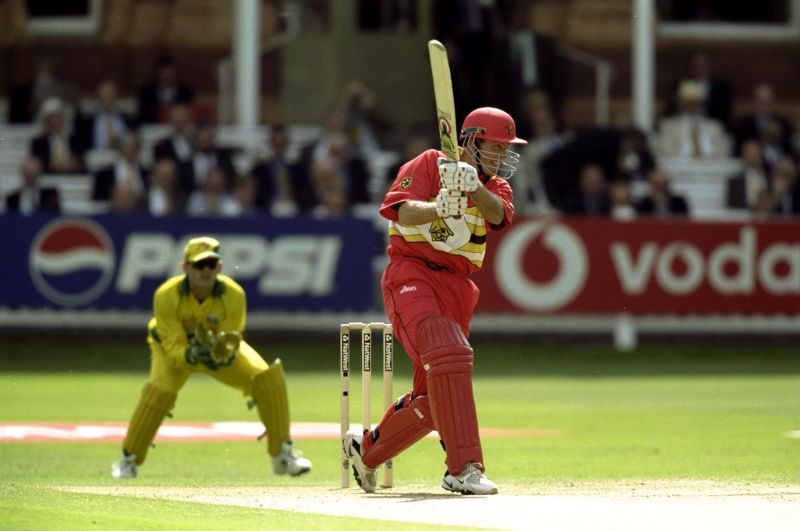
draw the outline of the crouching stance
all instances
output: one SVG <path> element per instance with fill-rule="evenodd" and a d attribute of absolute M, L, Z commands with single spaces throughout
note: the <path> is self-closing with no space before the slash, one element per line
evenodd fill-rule
<path fill-rule="evenodd" d="M 190 240 L 184 251 L 183 274 L 167 280 L 156 291 L 154 298 L 154 315 L 149 324 L 148 342 L 151 352 L 150 376 L 142 391 L 139 402 L 130 421 L 122 449 L 123 457 L 112 465 L 112 476 L 116 478 L 135 478 L 138 466 L 142 465 L 161 423 L 174 407 L 178 392 L 193 373 L 203 372 L 251 397 L 250 405 L 255 407 L 266 430 L 268 455 L 272 458 L 273 473 L 297 476 L 311 470 L 311 462 L 296 452 L 290 437 L 290 420 L 284 371 L 280 358 L 269 364 L 241 337 L 246 321 L 246 303 L 243 288 L 229 277 L 220 274 L 222 263 L 219 253 L 219 243 L 213 238 L 201 237 Z"/>

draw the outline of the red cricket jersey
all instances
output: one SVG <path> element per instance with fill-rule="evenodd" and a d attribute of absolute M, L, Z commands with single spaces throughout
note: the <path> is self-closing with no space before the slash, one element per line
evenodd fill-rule
<path fill-rule="evenodd" d="M 402 166 L 393 184 L 385 197 L 380 209 L 381 215 L 390 221 L 389 229 L 390 243 L 387 252 L 391 260 L 395 256 L 418 258 L 428 263 L 466 276 L 478 270 L 482 266 L 486 247 L 486 235 L 489 230 L 497 230 L 510 226 L 514 213 L 512 189 L 506 180 L 498 177 L 491 177 L 483 182 L 484 186 L 502 200 L 504 205 L 504 221 L 498 225 L 489 224 L 471 199 L 464 215 L 457 219 L 452 217 L 417 226 L 399 224 L 397 205 L 409 200 L 433 201 L 440 189 L 437 159 L 445 155 L 437 150 L 431 149 L 422 153 Z"/>

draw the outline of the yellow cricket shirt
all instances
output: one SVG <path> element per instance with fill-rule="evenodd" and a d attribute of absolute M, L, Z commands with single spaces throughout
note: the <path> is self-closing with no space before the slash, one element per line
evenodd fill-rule
<path fill-rule="evenodd" d="M 148 341 L 158 343 L 169 358 L 175 360 L 184 359 L 184 353 L 195 330 L 200 324 L 216 333 L 235 331 L 243 333 L 246 319 L 246 297 L 243 288 L 230 277 L 220 274 L 217 278 L 212 294 L 201 303 L 192 295 L 186 275 L 179 275 L 166 280 L 154 293 L 154 316 L 150 321 L 148 326 L 149 332 Z"/>

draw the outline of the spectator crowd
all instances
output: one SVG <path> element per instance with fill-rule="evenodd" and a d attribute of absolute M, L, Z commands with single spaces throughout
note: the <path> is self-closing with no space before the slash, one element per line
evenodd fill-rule
<path fill-rule="evenodd" d="M 734 160 L 737 170 L 726 177 L 719 207 L 741 215 L 762 218 L 788 217 L 800 215 L 800 187 L 797 164 L 800 159 L 800 137 L 789 119 L 779 112 L 774 90 L 770 83 L 756 80 L 751 98 L 740 106 L 749 112 L 734 117 L 732 92 L 729 84 L 712 76 L 710 56 L 698 52 L 691 59 L 688 76 L 677 81 L 674 95 L 657 121 L 655 131 L 648 133 L 633 126 L 625 113 L 615 116 L 610 127 L 576 131 L 563 127 L 546 93 L 535 90 L 526 95 L 526 120 L 531 124 L 530 144 L 523 155 L 523 169 L 513 183 L 518 209 L 529 214 L 565 213 L 577 215 L 609 215 L 622 219 L 644 216 L 692 215 L 691 198 L 673 191 L 673 179 L 703 179 L 702 171 L 691 171 Z M 676 167 L 687 175 L 671 175 Z"/>
<path fill-rule="evenodd" d="M 138 89 L 135 113 L 124 112 L 115 80 L 103 79 L 97 86 L 89 110 L 79 104 L 73 86 L 56 76 L 51 63 L 43 60 L 34 81 L 18 88 L 11 99 L 11 115 L 17 121 L 37 121 L 41 131 L 30 140 L 29 152 L 19 167 L 20 187 L 5 197 L 5 212 L 59 211 L 58 189 L 39 185 L 40 175 L 92 175 L 91 200 L 113 212 L 234 217 L 260 212 L 278 216 L 308 215 L 320 218 L 340 217 L 374 208 L 395 176 L 399 163 L 436 144 L 428 125 L 402 131 L 380 116 L 375 95 L 362 83 L 354 80 L 345 87 L 340 101 L 321 121 L 317 137 L 304 145 L 293 143 L 289 124 L 269 124 L 268 135 L 255 154 L 236 146 L 219 144 L 219 126 L 205 113 L 198 113 L 193 88 L 182 82 L 173 59 L 165 56 L 156 62 L 152 78 Z M 800 215 L 800 190 L 797 165 L 800 154 L 800 141 L 791 120 L 781 114 L 774 89 L 767 81 L 755 81 L 749 101 L 738 102 L 749 112 L 733 115 L 735 99 L 729 84 L 715 77 L 709 55 L 695 53 L 652 133 L 635 128 L 625 112 L 615 115 L 610 126 L 572 130 L 562 120 L 563 94 L 551 71 L 557 68 L 555 44 L 527 30 L 518 22 L 522 13 L 511 10 L 507 17 L 509 33 L 497 46 L 507 96 L 493 92 L 485 96 L 486 103 L 514 110 L 520 134 L 528 138 L 520 169 L 512 180 L 518 212 L 527 215 L 555 214 L 612 216 L 623 221 L 638 216 L 691 216 L 692 199 L 674 191 L 669 161 L 686 161 L 685 167 L 723 159 L 740 160 L 739 170 L 727 179 L 722 207 L 762 218 Z M 474 83 L 461 97 L 479 106 L 481 83 L 474 82 L 467 67 L 454 78 L 456 89 Z M 473 31 L 455 26 L 446 36 L 452 48 L 463 49 Z M 145 146 L 141 130 L 160 124 L 162 136 Z M 374 161 L 388 153 L 393 164 L 375 165 Z"/>

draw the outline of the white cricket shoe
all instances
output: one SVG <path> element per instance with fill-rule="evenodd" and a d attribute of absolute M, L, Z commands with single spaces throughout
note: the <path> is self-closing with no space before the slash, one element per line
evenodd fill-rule
<path fill-rule="evenodd" d="M 496 484 L 484 476 L 478 463 L 471 462 L 467 464 L 463 471 L 458 476 L 454 476 L 447 472 L 442 481 L 442 488 L 449 491 L 468 495 L 473 494 L 483 495 L 492 494 L 497 494 L 498 490 Z"/>
<path fill-rule="evenodd" d="M 288 474 L 291 476 L 298 476 L 311 470 L 312 464 L 309 459 L 302 457 L 299 453 L 295 451 L 291 440 L 283 443 L 279 454 L 272 459 L 274 473 L 278 475 Z"/>
<path fill-rule="evenodd" d="M 113 478 L 122 479 L 135 478 L 137 475 L 136 454 L 124 455 L 123 453 L 123 457 L 118 461 L 112 464 L 111 469 L 111 474 Z"/>
<path fill-rule="evenodd" d="M 347 457 L 352 460 L 352 467 L 355 479 L 359 486 L 367 493 L 375 493 L 377 486 L 377 469 L 366 467 L 361 458 L 361 445 L 363 438 L 363 434 L 353 431 L 348 431 L 342 442 L 344 451 Z"/>

